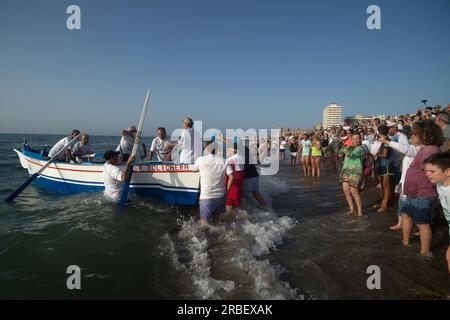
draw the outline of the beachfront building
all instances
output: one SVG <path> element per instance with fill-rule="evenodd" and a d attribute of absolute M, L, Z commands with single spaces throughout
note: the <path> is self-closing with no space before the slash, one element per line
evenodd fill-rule
<path fill-rule="evenodd" d="M 355 125 L 364 122 L 369 122 L 375 117 L 373 116 L 365 116 L 361 114 L 357 114 L 353 116 L 346 117 L 344 121 L 345 123 L 351 125 Z"/>
<path fill-rule="evenodd" d="M 330 103 L 323 111 L 323 120 L 322 124 L 324 129 L 326 129 L 334 126 L 338 126 L 342 124 L 342 106 L 339 105 L 335 103 Z"/>

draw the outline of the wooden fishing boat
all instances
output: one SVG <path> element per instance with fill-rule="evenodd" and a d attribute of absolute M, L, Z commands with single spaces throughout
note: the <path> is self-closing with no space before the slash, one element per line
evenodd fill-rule
<path fill-rule="evenodd" d="M 133 173 L 130 185 L 130 192 L 139 196 L 152 198 L 166 203 L 172 205 L 197 205 L 200 191 L 199 184 L 199 173 L 192 171 L 192 164 L 177 164 L 170 162 L 154 162 L 144 161 L 133 164 Z M 80 163 L 82 164 L 54 161 L 32 182 L 36 185 L 63 194 L 74 194 L 86 192 L 102 192 L 104 189 L 103 176 L 103 163 L 96 161 Z M 44 157 L 39 152 L 31 150 L 25 143 L 22 149 L 14 149 L 20 160 L 21 165 L 31 175 L 37 172 L 47 163 L 48 159 Z"/>

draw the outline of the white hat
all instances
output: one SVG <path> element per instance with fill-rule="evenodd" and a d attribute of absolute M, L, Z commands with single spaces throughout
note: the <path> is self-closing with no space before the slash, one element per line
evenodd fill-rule
<path fill-rule="evenodd" d="M 394 121 L 387 120 L 386 123 L 387 128 L 388 127 L 397 126 L 397 123 L 393 122 Z"/>

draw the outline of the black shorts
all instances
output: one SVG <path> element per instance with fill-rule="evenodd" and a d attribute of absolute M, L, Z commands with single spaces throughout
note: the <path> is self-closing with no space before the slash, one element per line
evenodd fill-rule
<path fill-rule="evenodd" d="M 395 174 L 395 167 L 391 164 L 387 165 L 379 165 L 377 169 L 377 172 L 378 176 L 386 176 L 384 175 L 394 176 Z"/>

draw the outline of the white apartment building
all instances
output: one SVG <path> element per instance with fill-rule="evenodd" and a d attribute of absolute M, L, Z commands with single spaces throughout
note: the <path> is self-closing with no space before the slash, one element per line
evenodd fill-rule
<path fill-rule="evenodd" d="M 324 109 L 323 114 L 323 122 L 322 124 L 324 129 L 329 128 L 333 126 L 337 126 L 342 124 L 342 106 L 339 105 L 335 103 L 331 103 Z"/>

